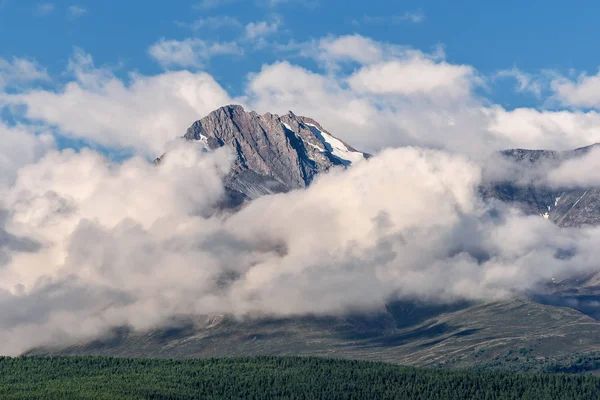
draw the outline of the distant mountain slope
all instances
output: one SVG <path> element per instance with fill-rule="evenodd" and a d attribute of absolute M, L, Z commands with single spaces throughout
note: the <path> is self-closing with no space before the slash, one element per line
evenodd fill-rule
<path fill-rule="evenodd" d="M 166 328 L 136 333 L 123 328 L 114 331 L 113 335 L 90 342 L 84 342 L 64 348 L 33 349 L 27 355 L 92 355 L 138 357 L 183 358 L 254 355 L 313 355 L 341 358 L 383 361 L 416 366 L 479 367 L 504 367 L 519 370 L 546 370 L 556 365 L 569 366 L 581 356 L 589 356 L 600 362 L 600 340 L 600 322 L 569 308 L 555 307 L 528 301 L 510 301 L 495 303 L 437 305 L 403 302 L 391 303 L 384 312 L 325 317 L 265 318 L 252 318 L 241 320 L 221 315 L 203 319 L 181 321 Z"/>
<path fill-rule="evenodd" d="M 235 151 L 236 161 L 225 183 L 228 190 L 230 204 L 235 205 L 242 201 L 259 197 L 266 194 L 284 192 L 294 189 L 306 187 L 319 173 L 327 171 L 335 166 L 347 166 L 366 158 L 370 155 L 358 151 L 330 134 L 317 122 L 311 118 L 298 116 L 290 112 L 283 116 L 267 113 L 261 116 L 255 112 L 246 112 L 240 105 L 230 105 L 219 108 L 200 120 L 193 123 L 184 136 L 188 140 L 200 141 L 208 151 L 226 145 Z"/>
<path fill-rule="evenodd" d="M 518 208 L 527 214 L 539 215 L 550 220 L 563 227 L 578 227 L 586 225 L 600 225 L 600 188 L 551 188 L 534 181 L 523 183 L 508 180 L 485 183 L 480 190 L 484 198 L 500 200 Z M 502 157 L 524 170 L 531 170 L 537 168 L 547 168 L 556 166 L 563 161 L 577 158 L 584 155 L 597 145 L 593 145 L 574 150 L 562 152 L 539 150 L 512 149 L 501 152 Z"/>

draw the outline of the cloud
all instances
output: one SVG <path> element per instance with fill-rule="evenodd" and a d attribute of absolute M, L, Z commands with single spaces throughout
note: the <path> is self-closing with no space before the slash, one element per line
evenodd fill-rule
<path fill-rule="evenodd" d="M 109 68 L 95 66 L 90 55 L 77 50 L 68 66 L 69 82 L 55 90 L 36 88 L 0 97 L 33 126 L 0 126 L 0 134 L 10 146 L 0 148 L 0 354 L 16 354 L 36 345 L 89 339 L 120 325 L 146 330 L 166 323 L 178 315 L 204 316 L 218 313 L 283 315 L 330 314 L 377 309 L 393 298 L 447 301 L 460 299 L 497 300 L 517 297 L 550 279 L 597 271 L 599 228 L 562 229 L 538 216 L 527 217 L 507 208 L 490 217 L 488 205 L 479 197 L 478 186 L 486 178 L 484 162 L 492 151 L 507 147 L 572 147 L 597 141 L 599 118 L 596 112 L 553 111 L 526 109 L 506 110 L 473 93 L 481 78 L 472 66 L 450 63 L 438 49 L 428 53 L 355 35 L 323 38 L 301 45 L 305 55 L 320 61 L 321 69 L 310 70 L 288 62 L 274 62 L 249 75 L 243 98 L 232 98 L 211 76 L 203 72 L 166 72 L 153 76 L 134 74 L 119 79 Z M 259 198 L 236 212 L 220 211 L 217 206 L 224 192 L 222 178 L 228 174 L 233 155 L 226 149 L 206 153 L 193 144 L 174 140 L 193 122 L 217 107 L 234 102 L 262 112 L 293 112 L 313 117 L 328 130 L 360 149 L 376 152 L 375 156 L 346 170 L 335 169 L 317 178 L 308 189 Z M 58 151 L 47 129 L 112 148 L 135 149 L 136 157 L 117 163 L 90 149 Z M 548 175 L 557 185 L 575 173 L 567 162 Z M 594 159 L 573 178 L 577 184 L 593 183 Z M 161 166 L 154 166 L 146 156 L 163 153 L 166 141 L 168 152 Z M 563 249 L 572 249 L 573 258 L 555 257 Z"/>
<path fill-rule="evenodd" d="M 410 95 L 417 95 L 422 94 L 443 96 L 450 99 L 458 97 L 463 97 L 471 93 L 472 86 L 475 81 L 475 70 L 469 66 L 454 65 L 443 62 L 436 62 L 426 57 L 414 57 L 407 60 L 399 60 L 365 67 L 349 77 L 349 85 L 358 92 L 385 95 L 391 94 Z"/>
<path fill-rule="evenodd" d="M 17 176 L 19 170 L 24 166 L 35 162 L 44 156 L 47 152 L 55 147 L 55 142 L 53 136 L 48 132 L 43 129 L 37 129 L 34 127 L 21 125 L 13 126 L 9 126 L 0 121 L 0 136 L 2 139 L 2 146 L 0 146 L 0 194 L 5 187 L 12 185 Z"/>
<path fill-rule="evenodd" d="M 356 63 L 362 65 L 367 65 L 385 61 L 406 60 L 413 58 L 426 58 L 433 61 L 443 61 L 445 57 L 443 47 L 436 47 L 432 53 L 428 54 L 410 47 L 384 42 L 377 41 L 361 35 L 353 34 L 354 35 L 330 36 L 304 43 L 293 43 L 288 45 L 280 46 L 280 51 L 297 52 L 300 56 L 312 58 L 318 62 L 323 68 L 333 71 L 337 70 L 346 63 Z"/>
<path fill-rule="evenodd" d="M 2 198 L 2 208 L 13 210 L 3 224 L 3 232 L 38 245 L 28 248 L 8 247 L 9 262 L 0 271 L 0 333 L 0 354 L 17 354 L 32 346 L 92 338 L 115 326 L 129 325 L 135 329 L 149 329 L 169 321 L 174 315 L 210 315 L 215 313 L 284 315 L 329 314 L 378 309 L 393 298 L 450 301 L 458 299 L 508 299 L 552 277 L 593 270 L 599 230 L 562 230 L 546 220 L 509 214 L 490 221 L 476 192 L 481 173 L 478 166 L 459 154 L 413 148 L 388 150 L 347 170 L 338 169 L 318 178 L 309 189 L 260 198 L 234 214 L 215 213 L 215 204 L 223 193 L 221 181 L 233 159 L 226 148 L 209 154 L 189 143 L 175 142 L 159 168 L 138 157 L 116 165 L 91 150 L 52 152 L 36 163 L 22 168 L 18 178 Z M 557 248 L 576 248 L 575 257 L 569 260 L 555 258 Z"/>
<path fill-rule="evenodd" d="M 516 91 L 520 93 L 524 93 L 528 92 L 534 95 L 538 98 L 540 98 L 542 93 L 543 84 L 540 80 L 536 80 L 531 74 L 526 73 L 515 67 L 511 69 L 504 70 L 498 71 L 495 75 L 495 79 L 510 78 L 514 78 L 517 82 Z"/>
<path fill-rule="evenodd" d="M 416 23 L 420 23 L 424 21 L 425 21 L 425 15 L 422 10 L 418 10 L 416 11 L 410 12 L 406 12 L 402 17 L 411 22 Z"/>
<path fill-rule="evenodd" d="M 575 107 L 596 108 L 600 108 L 600 73 L 592 76 L 583 73 L 578 76 L 576 80 L 572 80 L 566 77 L 558 77 L 551 81 L 551 87 L 554 92 L 554 98 L 559 101 L 562 105 Z"/>
<path fill-rule="evenodd" d="M 326 127 L 357 148 L 372 152 L 391 146 L 414 145 L 442 148 L 469 154 L 473 157 L 484 158 L 494 151 L 514 147 L 565 150 L 583 146 L 600 141 L 600 132 L 596 129 L 598 116 L 596 112 L 562 111 L 527 108 L 508 110 L 478 95 L 476 88 L 485 87 L 486 81 L 472 66 L 446 62 L 443 49 L 438 48 L 429 54 L 409 47 L 377 41 L 358 35 L 349 35 L 338 37 L 328 37 L 305 43 L 293 43 L 279 50 L 315 59 L 324 71 L 308 70 L 286 62 L 264 66 L 260 73 L 252 74 L 247 91 L 248 104 L 262 112 L 284 113 L 290 109 L 302 115 L 310 115 Z"/>
<path fill-rule="evenodd" d="M 94 236 L 98 239 L 111 230 L 137 236 L 138 245 L 155 234 L 144 233 L 148 228 L 154 232 L 163 224 L 161 216 L 187 215 L 194 219 L 206 213 L 223 192 L 221 180 L 231 161 L 229 153 L 224 150 L 207 157 L 192 147 L 176 147 L 171 148 L 172 157 L 167 157 L 163 168 L 157 168 L 143 159 L 132 159 L 121 165 L 112 165 L 99 154 L 86 150 L 79 153 L 71 151 L 51 152 L 37 164 L 32 164 L 21 169 L 19 178 L 3 199 L 3 206 L 11 210 L 10 217 L 4 222 L 0 237 L 9 263 L 0 269 L 0 275 L 6 280 L 0 289 L 0 308 L 5 311 L 0 318 L 0 336 L 11 341 L 21 341 L 22 346 L 33 340 L 29 335 L 40 336 L 30 329 L 48 323 L 48 339 L 63 331 L 70 336 L 84 334 L 91 329 L 97 333 L 108 326 L 105 321 L 95 320 L 95 311 L 108 311 L 102 318 L 111 319 L 110 304 L 124 306 L 123 301 L 131 297 L 126 290 L 111 287 L 112 283 L 95 280 L 109 271 L 102 272 L 90 264 L 80 265 L 79 271 L 67 271 L 80 261 L 91 260 L 90 248 L 73 251 L 79 241 L 86 242 Z M 90 319 L 74 331 L 54 325 L 58 320 L 78 316 Z M 166 248 L 179 245 L 165 236 L 159 240 Z M 178 274 L 176 265 L 171 272 L 164 271 L 164 277 L 171 275 L 171 282 Z M 21 328 L 28 334 L 21 338 L 13 336 Z M 0 353 L 20 351 L 15 348 L 2 347 Z M 199 275 L 194 273 L 187 277 L 196 281 L 203 273 L 198 269 Z M 40 271 L 36 266 L 37 262 L 49 262 Z M 197 179 L 197 171 L 205 171 L 200 183 Z M 135 269 L 144 276 L 143 266 L 139 263 Z M 11 305 L 27 307 L 19 311 L 10 309 Z M 78 171 L 78 178 L 73 179 L 71 167 Z M 34 298 L 43 301 L 37 306 L 30 303 Z M 128 204 L 125 208 L 117 205 L 118 197 L 122 198 L 121 205 Z M 30 187 L 33 182 L 42 184 L 38 188 Z M 177 257 L 175 248 L 171 248 L 171 255 Z M 23 247 L 28 243 L 34 243 L 36 247 Z M 27 236 L 20 236 L 17 232 L 28 232 Z M 97 262 L 105 257 L 98 253 Z M 110 249 L 101 245 L 103 252 Z M 155 213 L 161 207 L 165 212 Z M 46 297 L 58 299 L 58 303 Z"/>
<path fill-rule="evenodd" d="M 6 98 L 10 104 L 26 106 L 24 117 L 58 128 L 62 134 L 68 137 L 86 140 L 110 148 L 129 148 L 139 153 L 157 156 L 163 151 L 165 143 L 183 134 L 192 122 L 218 107 L 231 102 L 230 97 L 211 76 L 205 73 L 169 72 L 149 77 L 133 73 L 126 82 L 114 76 L 110 70 L 103 68 L 95 68 L 92 59 L 88 54 L 77 51 L 70 61 L 70 71 L 75 79 L 56 91 L 44 90 L 33 90 Z"/>
<path fill-rule="evenodd" d="M 12 261 L 11 255 L 14 253 L 34 253 L 40 250 L 40 244 L 28 238 L 22 238 L 11 234 L 5 231 L 4 229 L 9 213 L 3 210 L 0 210 L 0 267 L 3 267 Z"/>
<path fill-rule="evenodd" d="M 78 18 L 88 13 L 88 9 L 84 7 L 77 5 L 72 5 L 67 8 L 67 10 L 68 14 L 73 18 Z"/>
<path fill-rule="evenodd" d="M 256 0 L 256 5 L 269 8 L 273 8 L 285 5 L 290 5 L 297 4 L 309 9 L 313 9 L 317 8 L 320 4 L 320 0 Z"/>
<path fill-rule="evenodd" d="M 323 60 L 329 63 L 333 63 L 347 60 L 357 62 L 363 64 L 371 64 L 383 60 L 386 54 L 392 54 L 402 50 L 395 46 L 387 46 L 368 38 L 358 35 L 349 35 L 338 37 L 330 37 L 320 40 L 314 47 L 312 57 Z"/>
<path fill-rule="evenodd" d="M 46 70 L 39 66 L 36 61 L 15 57 L 11 60 L 0 58 L 0 90 L 8 86 L 15 87 L 37 81 L 46 81 L 50 80 Z"/>
<path fill-rule="evenodd" d="M 46 16 L 54 12 L 56 6 L 52 3 L 36 3 L 34 13 L 38 16 Z"/>
<path fill-rule="evenodd" d="M 264 21 L 251 22 L 246 25 L 244 31 L 244 39 L 251 41 L 259 41 L 263 40 L 268 36 L 272 35 L 278 32 L 281 22 L 280 18 L 276 17 L 269 21 L 262 20 Z"/>
<path fill-rule="evenodd" d="M 501 147 L 504 140 L 489 132 L 487 138 L 482 130 L 490 116 L 469 90 L 480 83 L 473 67 L 449 64 L 440 59 L 440 53 L 427 54 L 406 47 L 382 44 L 354 34 L 336 39 L 327 38 L 302 49 L 302 53 L 317 59 L 325 68 L 324 75 L 286 62 L 264 66 L 260 73 L 252 75 L 247 90 L 247 103 L 262 112 L 284 113 L 290 109 L 302 115 L 312 116 L 323 125 L 357 148 L 372 152 L 385 148 L 410 144 L 449 148 L 469 153 L 489 153 L 492 147 Z M 346 68 L 346 63 L 353 63 L 354 69 Z"/>
<path fill-rule="evenodd" d="M 319 0 L 253 0 L 254 4 L 259 7 L 274 8 L 285 5 L 294 4 L 298 4 L 311 9 L 316 8 L 319 4 Z M 217 8 L 241 2 L 248 2 L 248 0 L 202 0 L 202 1 L 193 5 L 194 9 L 203 11 Z"/>
<path fill-rule="evenodd" d="M 151 57 L 165 67 L 202 67 L 213 57 L 221 55 L 239 55 L 243 54 L 243 50 L 234 42 L 210 42 L 196 38 L 190 38 L 182 40 L 167 40 L 163 38 L 158 42 L 152 45 L 148 51 Z"/>
<path fill-rule="evenodd" d="M 208 10 L 218 8 L 227 5 L 235 3 L 244 0 L 202 0 L 202 1 L 193 5 L 193 8 L 199 10 Z"/>
<path fill-rule="evenodd" d="M 372 16 L 366 15 L 359 21 L 355 20 L 355 24 L 378 25 L 399 24 L 409 22 L 417 24 L 424 22 L 426 18 L 425 13 L 421 10 L 417 10 L 413 11 L 408 11 L 403 14 L 399 15 L 383 16 Z"/>
<path fill-rule="evenodd" d="M 596 145 L 584 154 L 577 157 L 568 158 L 547 171 L 547 175 L 545 181 L 551 186 L 561 188 L 588 188 L 600 186 L 600 179 L 597 172 L 600 167 L 600 148 Z"/>
<path fill-rule="evenodd" d="M 513 143 L 513 147 L 531 148 L 535 149 L 568 150 L 599 142 L 600 136 L 596 127 L 600 120 L 600 114 L 593 111 L 587 112 L 562 110 L 558 111 L 539 110 L 528 108 L 519 108 L 509 111 L 496 106 L 488 110 L 491 117 L 489 130 L 494 134 L 507 138 Z"/>
<path fill-rule="evenodd" d="M 184 23 L 179 23 L 179 25 L 190 29 L 193 31 L 198 31 L 204 28 L 215 29 L 219 29 L 227 27 L 241 27 L 242 25 L 237 18 L 229 16 L 219 16 L 213 17 L 200 18 L 188 24 Z"/>
<path fill-rule="evenodd" d="M 266 64 L 258 71 L 249 75 L 243 95 L 234 99 L 207 73 L 167 72 L 154 76 L 131 75 L 125 80 L 115 77 L 110 69 L 94 67 L 90 55 L 78 53 L 72 58 L 70 72 L 76 78 L 57 90 L 33 90 L 7 99 L 11 104 L 28 106 L 24 116 L 57 127 L 66 136 L 89 140 L 108 147 L 127 147 L 136 151 L 154 155 L 161 152 L 163 144 L 171 138 L 181 135 L 192 122 L 221 105 L 236 102 L 260 112 L 286 113 L 290 109 L 299 114 L 313 117 L 329 130 L 357 148 L 374 153 L 384 148 L 413 145 L 441 148 L 483 158 L 500 149 L 514 147 L 560 149 L 571 149 L 600 141 L 600 134 L 595 128 L 600 122 L 597 112 L 554 111 L 523 108 L 508 110 L 478 96 L 475 90 L 486 82 L 472 66 L 447 62 L 440 48 L 427 53 L 405 46 L 376 41 L 359 35 L 330 37 L 299 44 L 291 52 L 317 60 L 322 69 L 309 70 L 289 62 Z M 155 48 L 165 62 L 185 64 L 200 62 L 202 44 L 195 47 L 193 39 Z M 212 44 L 202 41 L 209 50 Z"/>

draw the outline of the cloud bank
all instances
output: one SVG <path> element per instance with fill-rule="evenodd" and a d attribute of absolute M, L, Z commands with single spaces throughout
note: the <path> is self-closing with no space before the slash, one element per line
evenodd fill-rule
<path fill-rule="evenodd" d="M 22 119 L 22 124 L 1 124 L 0 173 L 0 354 L 18 354 L 33 346 L 93 338 L 115 326 L 128 325 L 141 330 L 155 327 L 179 315 L 205 316 L 217 313 L 286 315 L 329 314 L 376 309 L 395 298 L 446 301 L 461 299 L 495 300 L 510 298 L 551 279 L 597 270 L 599 229 L 561 229 L 541 217 L 527 217 L 508 209 L 492 214 L 478 195 L 478 185 L 487 178 L 484 160 L 492 151 L 510 147 L 572 148 L 598 141 L 596 111 L 507 110 L 480 97 L 476 91 L 487 83 L 472 66 L 449 63 L 440 49 L 427 53 L 354 35 L 287 46 L 299 56 L 312 58 L 322 70 L 310 70 L 288 61 L 275 62 L 250 75 L 242 95 L 230 95 L 207 72 L 169 71 L 153 76 L 133 74 L 121 79 L 108 68 L 95 66 L 88 54 L 76 52 L 69 65 L 70 82 L 53 89 L 37 88 L 1 94 L 0 104 Z M 337 169 L 318 178 L 308 189 L 260 198 L 233 214 L 217 207 L 224 192 L 222 179 L 229 171 L 233 156 L 225 149 L 208 153 L 190 143 L 174 140 L 193 122 L 219 106 L 234 102 L 262 112 L 294 112 L 316 118 L 325 128 L 360 149 L 375 153 L 374 157 L 347 170 Z M 94 150 L 58 150 L 51 132 L 115 149 L 133 149 L 135 157 L 117 164 Z M 578 172 L 574 185 L 596 184 L 591 151 L 583 169 L 566 162 L 545 174 L 547 180 L 561 186 Z M 148 160 L 165 151 L 170 150 L 159 168 Z"/>
<path fill-rule="evenodd" d="M 600 116 L 596 110 L 550 110 L 527 108 L 506 109 L 490 102 L 477 93 L 486 89 L 490 80 L 479 74 L 472 66 L 449 63 L 440 47 L 429 53 L 404 46 L 379 42 L 357 34 L 338 37 L 328 37 L 305 43 L 293 43 L 278 47 L 280 52 L 314 60 L 321 69 L 311 70 L 289 61 L 279 61 L 263 65 L 258 72 L 249 74 L 242 94 L 230 94 L 210 74 L 200 71 L 193 73 L 180 68 L 203 63 L 213 52 L 236 53 L 246 51 L 233 42 L 229 45 L 213 44 L 198 39 L 174 40 L 163 39 L 150 47 L 150 54 L 173 69 L 151 77 L 133 73 L 126 78 L 118 77 L 108 68 L 95 66 L 90 55 L 77 51 L 72 58 L 68 72 L 74 79 L 54 90 L 34 89 L 7 96 L 0 96 L 0 102 L 24 109 L 23 117 L 56 128 L 64 135 L 96 143 L 109 148 L 125 148 L 154 157 L 161 153 L 165 142 L 182 134 L 191 123 L 222 105 L 236 102 L 256 111 L 283 114 L 292 109 L 296 114 L 311 116 L 342 139 L 359 149 L 373 153 L 389 147 L 412 145 L 444 149 L 484 159 L 497 150 L 514 147 L 565 150 L 600 142 Z"/>
<path fill-rule="evenodd" d="M 260 198 L 236 213 L 224 213 L 215 207 L 223 194 L 222 177 L 228 172 L 232 157 L 226 148 L 208 154 L 190 143 L 175 142 L 159 168 L 139 157 L 114 165 L 94 151 L 51 151 L 38 161 L 20 169 L 16 182 L 4 189 L 2 205 L 0 287 L 0 353 L 15 355 L 35 345 L 91 338 L 115 326 L 128 325 L 140 330 L 153 328 L 178 315 L 209 315 L 217 313 L 286 315 L 328 314 L 377 309 L 394 298 L 446 301 L 465 299 L 499 300 L 509 298 L 552 278 L 593 270 L 600 230 L 563 230 L 541 218 L 508 214 L 492 218 L 476 193 L 482 169 L 462 155 L 410 147 L 386 151 L 347 170 L 338 169 L 318 178 L 308 189 Z M 577 249 L 569 260 L 555 257 L 559 249 Z"/>

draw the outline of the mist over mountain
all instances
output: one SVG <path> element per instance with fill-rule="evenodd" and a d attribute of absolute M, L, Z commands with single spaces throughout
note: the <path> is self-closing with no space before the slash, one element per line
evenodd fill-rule
<path fill-rule="evenodd" d="M 417 329 L 412 338 L 430 337 L 453 341 L 466 337 L 462 332 L 485 332 L 494 312 L 516 313 L 515 301 L 534 311 L 539 306 L 529 300 L 531 293 L 547 293 L 547 285 L 596 274 L 600 230 L 596 227 L 595 174 L 579 174 L 572 183 L 565 179 L 576 162 L 592 171 L 596 152 L 579 150 L 565 155 L 549 151 L 508 150 L 481 164 L 462 154 L 417 147 L 390 148 L 371 156 L 352 148 L 307 116 L 247 113 L 241 106 L 224 106 L 191 125 L 183 137 L 170 143 L 165 154 L 153 163 L 139 156 L 114 164 L 93 150 L 51 152 L 38 162 L 24 167 L 5 193 L 3 208 L 10 211 L 2 221 L 2 257 L 0 305 L 10 311 L 0 316 L 0 352 L 16 355 L 37 346 L 73 346 L 82 353 L 142 354 L 145 341 L 136 335 L 175 326 L 177 344 L 165 339 L 156 355 L 178 355 L 184 342 L 205 349 L 211 328 L 237 336 L 258 329 L 256 324 L 271 323 L 266 339 L 283 331 L 296 332 L 296 341 L 308 340 L 304 333 L 336 326 L 355 340 L 360 331 L 383 343 L 404 329 Z M 107 348 L 86 345 L 118 329 L 127 329 L 125 337 Z M 211 339 L 216 356 L 226 349 L 241 355 L 245 349 L 220 337 Z M 574 311 L 563 315 L 573 329 L 596 323 Z M 478 325 L 466 329 L 465 314 L 479 312 Z M 572 337 L 573 331 L 557 331 L 555 337 Z M 308 346 L 307 355 L 323 350 Z M 186 320 L 184 331 L 176 321 Z M 286 351 L 273 344 L 273 352 Z M 442 313 L 448 321 L 440 326 Z"/>
<path fill-rule="evenodd" d="M 600 157 L 600 150 L 597 144 L 570 151 L 556 152 L 558 151 L 514 149 L 502 151 L 488 167 L 491 182 L 484 184 L 481 191 L 485 198 L 498 199 L 515 207 L 527 214 L 539 215 L 554 222 L 561 227 L 580 227 L 586 225 L 598 225 L 600 221 L 600 181 L 595 177 Z"/>

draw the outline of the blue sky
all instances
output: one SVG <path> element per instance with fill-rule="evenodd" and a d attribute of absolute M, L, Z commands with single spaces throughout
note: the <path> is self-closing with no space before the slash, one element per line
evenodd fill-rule
<path fill-rule="evenodd" d="M 160 152 L 158 144 L 178 135 L 190 123 L 225 102 L 238 102 L 261 111 L 285 112 L 288 106 L 324 120 L 337 135 L 372 152 L 390 146 L 414 144 L 477 152 L 511 146 L 569 147 L 595 141 L 600 94 L 596 87 L 599 60 L 593 39 L 600 29 L 595 20 L 600 11 L 598 2 L 582 1 L 575 8 L 558 1 L 424 1 L 238 0 L 201 0 L 162 2 L 101 0 L 52 0 L 46 1 L 0 0 L 0 87 L 6 96 L 0 103 L 4 124 L 19 122 L 38 135 L 42 129 L 51 130 L 60 148 L 90 145 L 113 155 Z M 178 88 L 189 78 L 179 72 L 188 71 L 196 85 L 208 78 L 209 93 L 183 94 Z M 160 128 L 141 131 L 143 121 L 160 114 Z M 354 119 L 333 115 L 331 101 Z M 367 118 L 383 119 L 375 136 Z M 124 113 L 119 121 L 113 119 L 112 105 Z M 363 104 L 360 119 L 350 105 Z M 98 104 L 87 125 L 81 120 Z M 267 76 L 271 83 L 281 80 L 279 87 L 268 87 Z M 389 82 L 395 85 L 393 90 L 384 89 Z M 367 59 L 369 51 L 380 54 Z M 306 86 L 293 86 L 306 79 Z M 167 134 L 168 121 L 175 121 Z"/>
<path fill-rule="evenodd" d="M 561 1 L 509 1 L 499 2 L 463 1 L 459 3 L 443 1 L 373 1 L 289 0 L 270 5 L 268 1 L 214 1 L 203 7 L 201 2 L 188 1 L 152 2 L 138 0 L 118 1 L 112 0 L 54 1 L 4 0 L 0 13 L 0 57 L 34 57 L 52 73 L 59 74 L 63 69 L 75 45 L 92 54 L 99 64 L 121 64 L 125 70 L 135 69 L 145 73 L 157 73 L 161 68 L 148 56 L 147 47 L 160 38 L 177 39 L 197 37 L 207 40 L 234 40 L 240 27 L 229 25 L 218 28 L 205 26 L 195 31 L 182 26 L 204 18 L 236 17 L 240 25 L 276 17 L 282 20 L 277 39 L 283 42 L 288 40 L 303 41 L 331 34 L 338 35 L 356 33 L 378 40 L 404 44 L 426 51 L 439 44 L 445 46 L 448 61 L 471 64 L 484 74 L 513 66 L 532 71 L 548 68 L 596 71 L 598 63 L 597 49 L 592 38 L 599 34 L 596 17 L 600 11 L 600 3 L 585 0 L 572 7 Z M 223 85 L 237 88 L 246 71 L 257 69 L 262 63 L 278 58 L 272 52 L 264 51 L 240 57 L 214 59 L 204 68 L 214 74 Z M 508 93 L 500 89 L 498 95 L 506 103 L 520 103 L 527 100 L 511 99 Z"/>

